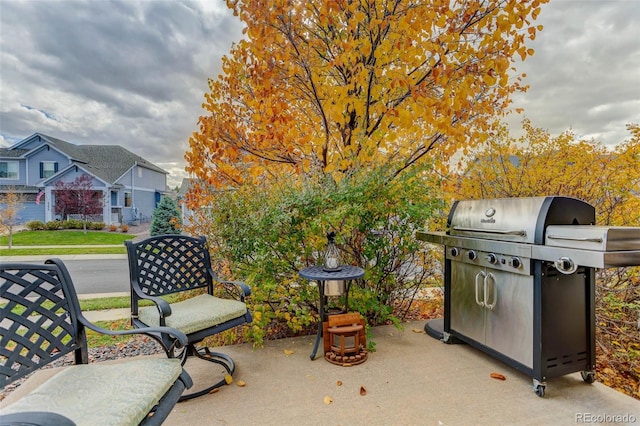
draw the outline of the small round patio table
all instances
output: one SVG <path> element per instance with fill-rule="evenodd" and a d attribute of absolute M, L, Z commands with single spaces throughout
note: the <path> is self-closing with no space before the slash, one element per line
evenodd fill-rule
<path fill-rule="evenodd" d="M 325 310 L 325 306 L 328 300 L 324 293 L 325 283 L 329 281 L 345 281 L 345 311 L 348 311 L 348 296 L 350 287 L 352 280 L 358 279 L 363 277 L 365 272 L 362 268 L 350 265 L 343 265 L 334 270 L 328 271 L 322 266 L 313 266 L 302 269 L 299 273 L 300 277 L 313 281 L 317 281 L 319 293 L 319 304 L 318 309 L 320 317 L 320 323 L 318 327 L 318 331 L 310 358 L 314 360 L 317 352 L 318 346 L 323 336 L 323 322 L 327 321 L 327 316 Z"/>

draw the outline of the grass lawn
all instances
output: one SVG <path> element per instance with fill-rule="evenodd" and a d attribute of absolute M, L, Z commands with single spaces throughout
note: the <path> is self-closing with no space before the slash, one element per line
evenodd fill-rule
<path fill-rule="evenodd" d="M 81 230 L 58 230 L 54 231 L 21 231 L 14 234 L 12 238 L 12 246 L 18 248 L 18 246 L 60 245 L 66 245 L 70 246 L 77 245 L 122 245 L 125 240 L 133 239 L 135 236 L 131 234 L 112 232 L 88 231 L 85 233 Z M 2 236 L 0 239 L 0 245 L 4 246 L 8 245 L 8 236 Z"/>

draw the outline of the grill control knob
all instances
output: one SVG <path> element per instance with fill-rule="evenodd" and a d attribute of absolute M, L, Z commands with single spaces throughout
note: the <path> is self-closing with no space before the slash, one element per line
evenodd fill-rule
<path fill-rule="evenodd" d="M 522 267 L 522 262 L 520 258 L 518 257 L 512 257 L 509 263 L 512 267 L 517 269 L 521 267 Z"/>
<path fill-rule="evenodd" d="M 490 264 L 496 264 L 498 260 L 497 256 L 493 253 L 491 253 L 487 255 L 487 259 Z"/>
<path fill-rule="evenodd" d="M 459 255 L 459 249 L 455 247 L 452 247 L 450 251 L 451 256 L 455 257 Z"/>
<path fill-rule="evenodd" d="M 467 254 L 469 260 L 475 260 L 477 258 L 477 254 L 474 250 L 470 250 Z"/>

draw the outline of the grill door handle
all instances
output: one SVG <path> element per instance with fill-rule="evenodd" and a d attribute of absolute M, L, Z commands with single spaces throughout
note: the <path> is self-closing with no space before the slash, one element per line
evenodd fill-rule
<path fill-rule="evenodd" d="M 485 271 L 481 271 L 476 274 L 475 279 L 475 297 L 476 305 L 477 303 L 480 307 L 484 307 L 485 305 L 484 301 L 482 300 L 481 299 L 479 292 L 482 287 L 483 290 L 485 286 L 486 276 Z M 482 295 L 482 299 L 484 299 L 486 295 Z"/>
<path fill-rule="evenodd" d="M 489 234 L 507 235 L 511 235 L 526 236 L 526 230 L 494 230 L 478 228 L 455 227 L 455 225 L 452 229 L 455 231 L 471 232 Z"/>
<path fill-rule="evenodd" d="M 558 240 L 575 241 L 601 243 L 603 242 L 603 238 L 596 237 L 592 238 L 586 237 L 575 237 L 569 236 L 555 235 L 551 234 L 553 235 L 548 235 L 547 238 L 552 239 Z"/>
<path fill-rule="evenodd" d="M 490 310 L 493 310 L 497 303 L 497 289 L 495 276 L 492 272 L 487 274 L 484 280 L 484 306 Z M 493 298 L 491 304 L 488 300 L 489 294 L 492 294 Z M 490 281 L 492 285 L 490 289 Z"/>

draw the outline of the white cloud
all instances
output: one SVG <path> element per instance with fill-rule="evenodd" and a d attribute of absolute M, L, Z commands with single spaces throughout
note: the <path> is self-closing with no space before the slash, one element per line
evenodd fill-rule
<path fill-rule="evenodd" d="M 527 74 L 525 82 L 530 85 L 529 91 L 514 97 L 513 107 L 524 107 L 524 116 L 531 120 L 533 125 L 548 130 L 553 136 L 570 129 L 578 136 L 587 139 L 593 138 L 607 145 L 615 145 L 630 137 L 625 125 L 640 122 L 640 25 L 640 2 L 633 0 L 555 0 L 544 6 L 537 22 L 545 27 L 530 44 L 536 54 L 518 66 L 518 70 Z M 523 117 L 513 116 L 508 119 L 514 134 L 519 134 L 520 121 Z"/>

